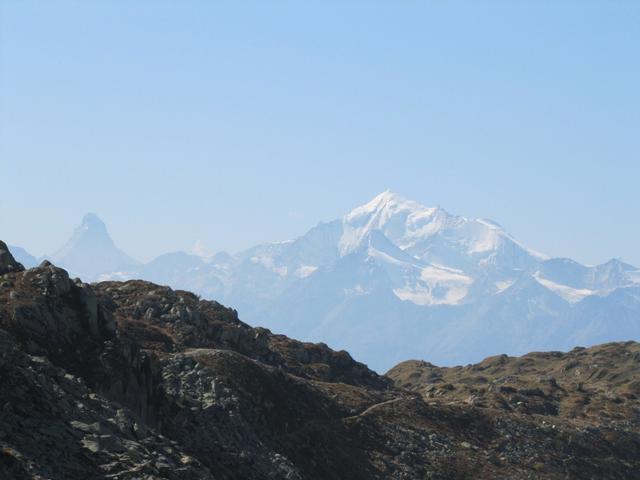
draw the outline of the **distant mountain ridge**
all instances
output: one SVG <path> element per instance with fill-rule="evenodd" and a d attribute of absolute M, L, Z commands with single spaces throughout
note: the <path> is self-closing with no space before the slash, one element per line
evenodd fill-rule
<path fill-rule="evenodd" d="M 387 191 L 339 219 L 319 224 L 295 240 L 259 245 L 233 255 L 224 253 L 209 257 L 177 252 L 160 256 L 147 264 L 137 265 L 117 248 L 94 217 L 82 224 L 102 233 L 95 242 L 81 225 L 70 242 L 53 259 L 73 272 L 76 258 L 94 258 L 90 271 L 80 275 L 89 280 L 141 278 L 183 289 L 236 306 L 244 320 L 305 340 L 326 342 L 333 347 L 347 349 L 380 372 L 407 358 L 423 358 L 442 365 L 475 362 L 499 352 L 516 355 L 535 350 L 559 350 L 609 341 L 640 339 L 640 270 L 616 259 L 592 268 L 566 258 L 551 258 L 523 245 L 494 221 L 456 216 L 439 207 L 427 207 Z M 102 258 L 101 266 L 94 257 Z"/>
<path fill-rule="evenodd" d="M 240 321 L 237 311 L 189 292 L 138 280 L 87 284 L 47 261 L 26 271 L 0 239 L 0 480 L 78 480 L 95 479 L 132 480 L 390 480 L 401 479 L 464 480 L 527 480 L 640 479 L 640 343 L 613 343 L 567 352 L 532 353 L 523 357 L 494 356 L 464 368 L 442 368 L 423 361 L 404 361 L 385 375 L 376 374 L 345 351 L 334 351 L 324 344 L 301 342 Z"/>
<path fill-rule="evenodd" d="M 8 247 L 15 259 L 22 264 L 27 268 L 31 268 L 35 267 L 39 263 L 38 259 L 29 253 L 23 248 L 11 245 Z"/>
<path fill-rule="evenodd" d="M 108 233 L 106 226 L 96 214 L 88 213 L 83 218 L 81 224 L 77 227 L 72 236 L 64 246 L 50 256 L 50 260 L 62 266 L 72 274 L 89 279 L 94 279 L 103 274 L 111 274 L 119 270 L 129 271 L 136 267 L 138 263 L 117 247 Z"/>

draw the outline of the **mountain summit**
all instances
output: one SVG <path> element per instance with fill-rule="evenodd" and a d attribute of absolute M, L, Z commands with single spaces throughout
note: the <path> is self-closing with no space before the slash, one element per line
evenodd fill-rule
<path fill-rule="evenodd" d="M 62 248 L 50 256 L 51 260 L 67 269 L 74 275 L 80 276 L 87 281 L 97 279 L 100 275 L 109 274 L 132 268 L 138 263 L 117 247 L 109 234 L 106 225 L 95 213 L 87 213 L 82 219 L 81 223 L 75 230 L 72 236 Z"/>
<path fill-rule="evenodd" d="M 547 257 L 523 246 L 512 237 L 498 224 L 490 220 L 469 218 L 453 215 L 440 207 L 427 207 L 389 191 L 385 191 L 366 204 L 356 208 L 343 218 L 344 230 L 340 243 L 342 253 L 348 252 L 371 231 L 379 231 L 400 248 L 420 261 L 467 269 L 476 269 L 488 263 L 526 266 Z"/>

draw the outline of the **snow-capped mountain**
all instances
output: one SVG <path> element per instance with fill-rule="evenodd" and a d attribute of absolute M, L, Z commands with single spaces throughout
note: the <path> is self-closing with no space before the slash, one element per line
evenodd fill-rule
<path fill-rule="evenodd" d="M 138 263 L 117 247 L 110 236 L 105 225 L 99 217 L 92 213 L 88 213 L 83 218 L 81 223 L 75 230 L 72 236 L 63 247 L 48 257 L 54 263 L 68 270 L 70 274 L 88 280 L 96 280 L 103 274 L 111 274 L 118 271 L 129 271 L 135 268 Z"/>
<path fill-rule="evenodd" d="M 132 266 L 134 262 L 114 247 L 101 221 L 89 216 L 60 255 L 53 258 L 70 269 L 83 263 L 74 261 L 82 252 L 84 262 L 97 257 L 88 278 L 139 278 L 190 290 L 234 307 L 245 321 L 302 339 L 325 342 L 336 348 L 343 348 L 380 371 L 408 358 L 422 358 L 437 364 L 471 363 L 497 353 L 520 354 L 534 350 L 564 349 L 606 341 L 640 339 L 640 270 L 615 259 L 599 266 L 586 266 L 566 258 L 550 258 L 523 245 L 493 221 L 455 216 L 438 207 L 426 207 L 386 191 L 337 220 L 319 224 L 294 240 L 259 245 L 237 254 L 220 253 L 209 258 L 182 252 L 167 253 L 144 265 Z"/>

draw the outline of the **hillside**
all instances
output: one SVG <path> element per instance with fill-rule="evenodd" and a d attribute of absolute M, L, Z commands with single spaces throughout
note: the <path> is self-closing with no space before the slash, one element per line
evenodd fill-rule
<path fill-rule="evenodd" d="M 542 415 L 549 417 L 546 421 L 552 423 L 559 419 L 569 419 L 577 425 L 607 425 L 622 429 L 640 430 L 640 344 L 636 342 L 606 343 L 589 348 L 578 347 L 567 353 L 557 352 L 537 352 L 518 357 L 503 355 L 490 357 L 477 364 L 448 368 L 438 367 L 427 362 L 414 360 L 403 362 L 386 373 L 396 387 L 419 393 L 427 401 L 437 400 L 451 404 L 463 404 L 518 413 Z"/>
<path fill-rule="evenodd" d="M 610 345 L 602 348 L 627 360 L 608 373 L 583 378 L 581 389 L 612 388 L 622 404 L 615 422 L 593 410 L 585 418 L 524 409 L 482 406 L 441 395 L 425 398 L 420 382 L 395 385 L 396 375 L 380 376 L 342 351 L 333 351 L 325 345 L 300 342 L 239 321 L 236 311 L 186 292 L 141 281 L 87 283 L 70 279 L 66 271 L 47 262 L 27 271 L 0 245 L 0 478 L 25 479 L 349 479 L 525 479 L 640 478 L 640 433 L 633 401 L 639 378 L 635 344 Z M 554 372 L 566 365 L 561 354 L 550 354 L 544 371 Z M 467 381 L 462 375 L 454 380 L 460 385 Z M 411 372 L 408 378 L 423 380 Z"/>

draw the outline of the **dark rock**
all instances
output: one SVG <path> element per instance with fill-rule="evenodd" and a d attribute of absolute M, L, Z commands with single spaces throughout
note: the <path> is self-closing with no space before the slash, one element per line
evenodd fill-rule
<path fill-rule="evenodd" d="M 8 246 L 4 242 L 0 240 L 0 275 L 17 272 L 24 271 L 23 265 L 16 261 L 10 252 Z"/>

